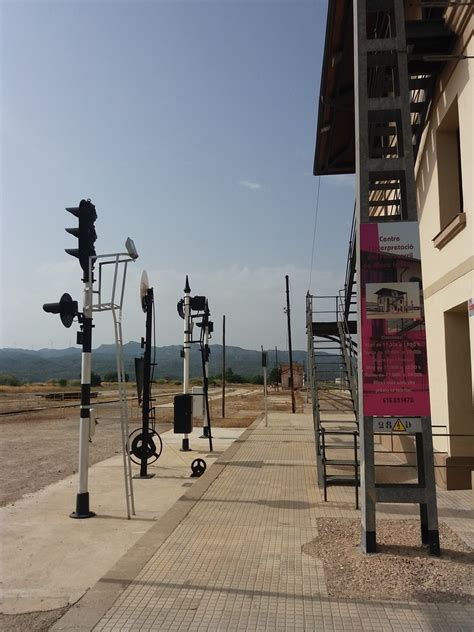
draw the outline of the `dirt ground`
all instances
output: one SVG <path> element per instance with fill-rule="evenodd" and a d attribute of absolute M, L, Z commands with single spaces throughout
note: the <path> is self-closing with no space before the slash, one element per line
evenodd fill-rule
<path fill-rule="evenodd" d="M 25 494 L 29 494 L 75 473 L 78 465 L 79 409 L 78 405 L 72 408 L 54 409 L 17 415 L 0 416 L 1 445 L 0 450 L 0 506 L 15 502 Z M 263 410 L 264 404 L 261 386 L 230 387 L 226 393 L 225 408 L 226 417 L 222 418 L 222 400 L 217 389 L 212 390 L 210 403 L 211 425 L 223 427 L 248 427 Z M 94 464 L 121 452 L 121 439 L 118 403 L 100 404 L 100 397 L 95 407 L 98 422 L 93 440 L 90 446 L 90 463 Z M 171 405 L 165 408 L 156 407 L 156 429 L 159 433 L 170 429 L 173 421 L 173 409 Z M 278 394 L 271 392 L 273 410 L 288 409 L 288 392 Z M 141 414 L 135 401 L 130 408 L 130 432 L 141 425 Z M 173 395 L 166 395 L 166 389 L 156 386 L 153 391 L 157 397 L 154 405 L 171 404 Z M 5 395 L 0 400 L 0 411 L 5 408 Z M 110 399 L 114 392 L 109 392 L 105 395 Z M 31 402 L 31 394 L 25 392 L 24 397 L 29 397 Z M 21 400 L 21 392 L 14 397 Z"/>
<path fill-rule="evenodd" d="M 418 520 L 377 520 L 378 552 L 367 556 L 360 552 L 360 521 L 343 519 L 319 519 L 318 524 L 318 537 L 302 547 L 303 552 L 323 560 L 329 595 L 339 598 L 357 598 L 383 600 L 408 600 L 414 602 L 469 602 L 473 600 L 474 573 L 474 553 L 446 524 L 440 523 L 441 558 L 428 556 L 426 547 L 420 544 L 420 525 Z"/>

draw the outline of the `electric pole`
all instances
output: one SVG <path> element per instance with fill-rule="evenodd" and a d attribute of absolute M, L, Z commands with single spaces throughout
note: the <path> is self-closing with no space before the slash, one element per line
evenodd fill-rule
<path fill-rule="evenodd" d="M 295 402 L 294 383 L 293 368 L 292 353 L 291 330 L 290 308 L 289 287 L 289 276 L 287 275 L 285 276 L 286 284 L 286 309 L 288 328 L 288 337 L 289 355 L 290 377 L 291 388 L 292 410 L 293 415 L 296 411 Z"/>
<path fill-rule="evenodd" d="M 223 347 L 222 354 L 222 418 L 226 417 L 225 416 L 225 370 L 226 372 L 225 360 L 225 315 L 223 315 L 222 345 Z"/>

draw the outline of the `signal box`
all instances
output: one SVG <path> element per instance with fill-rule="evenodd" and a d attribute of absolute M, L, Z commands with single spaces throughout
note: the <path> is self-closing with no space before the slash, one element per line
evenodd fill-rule
<path fill-rule="evenodd" d="M 193 396 L 190 394 L 182 394 L 174 396 L 174 434 L 190 434 L 193 429 Z"/>

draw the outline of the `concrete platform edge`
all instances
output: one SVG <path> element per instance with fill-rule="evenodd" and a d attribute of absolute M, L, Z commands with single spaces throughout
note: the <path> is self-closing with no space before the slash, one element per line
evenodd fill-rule
<path fill-rule="evenodd" d="M 183 494 L 168 512 L 158 520 L 118 562 L 93 586 L 50 628 L 50 632 L 61 632 L 74 630 L 80 632 L 91 631 L 112 605 L 119 595 L 133 580 L 156 551 L 160 548 L 174 530 L 183 520 L 196 503 L 219 476 L 250 435 L 259 425 L 264 417 L 261 413 L 232 445 L 228 447 L 203 476 L 193 484 L 192 488 Z"/>

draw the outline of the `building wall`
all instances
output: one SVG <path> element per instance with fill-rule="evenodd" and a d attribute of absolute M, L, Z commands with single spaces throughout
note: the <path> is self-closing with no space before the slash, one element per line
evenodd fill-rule
<path fill-rule="evenodd" d="M 294 389 L 299 389 L 303 387 L 303 381 L 304 369 L 303 365 L 294 362 L 293 365 Z M 289 364 L 280 364 L 281 376 L 281 382 L 282 388 L 291 388 L 290 379 L 290 369 Z"/>
<path fill-rule="evenodd" d="M 468 318 L 468 300 L 474 298 L 474 225 L 474 59 L 464 59 L 450 62 L 441 75 L 434 98 L 430 119 L 418 157 L 417 168 L 417 186 L 424 292 L 432 421 L 434 426 L 446 426 L 447 431 L 453 433 L 474 433 L 473 383 L 474 369 L 474 317 Z M 458 34 L 457 54 L 474 55 L 473 27 L 474 23 L 472 8 L 463 7 L 450 11 L 448 21 Z M 449 439 L 434 437 L 435 449 L 454 458 L 471 457 L 474 464 L 474 438 Z M 460 165 L 462 177 L 462 197 L 458 194 L 455 152 L 452 145 L 454 126 L 459 123 Z M 451 218 L 457 226 L 452 232 L 459 231 L 442 245 L 440 233 Z M 453 469 L 453 475 L 459 483 L 459 475 L 464 473 L 471 484 L 467 466 L 466 471 Z M 434 434 L 443 430 L 434 427 Z M 438 248 L 433 241 L 438 236 Z M 457 121 L 453 120 L 457 109 Z M 463 201 L 463 213 L 459 216 Z"/>

